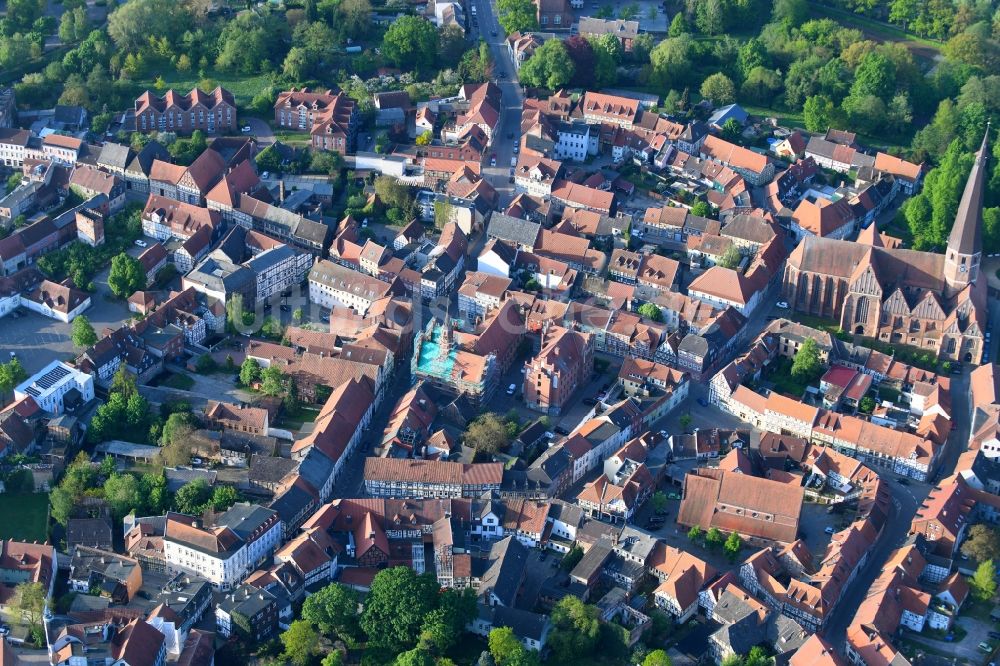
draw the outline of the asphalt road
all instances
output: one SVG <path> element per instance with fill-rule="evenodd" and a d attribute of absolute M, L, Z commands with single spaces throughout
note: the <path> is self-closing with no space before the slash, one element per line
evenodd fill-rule
<path fill-rule="evenodd" d="M 494 77 L 504 76 L 496 79 L 502 95 L 501 118 L 491 145 L 491 153 L 496 155 L 496 167 L 485 167 L 483 172 L 501 196 L 501 204 L 504 208 L 514 196 L 513 185 L 509 183 L 511 159 L 514 155 L 513 148 L 520 140 L 520 125 L 523 106 L 523 92 L 517 78 L 517 73 L 508 55 L 504 31 L 497 21 L 494 0 L 473 0 L 478 12 L 477 16 L 483 38 L 488 44 L 494 60 Z"/>
<path fill-rule="evenodd" d="M 241 125 L 247 125 L 251 128 L 250 135 L 255 138 L 260 149 L 269 146 L 275 142 L 275 135 L 269 124 L 264 120 L 253 117 L 244 117 L 241 121 Z"/>

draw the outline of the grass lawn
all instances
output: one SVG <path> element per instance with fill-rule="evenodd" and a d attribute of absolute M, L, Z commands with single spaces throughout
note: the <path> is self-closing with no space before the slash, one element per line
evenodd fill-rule
<path fill-rule="evenodd" d="M 4 518 L 0 522 L 0 538 L 24 541 L 35 541 L 42 542 L 48 539 L 48 512 L 49 502 L 47 493 L 34 493 L 32 494 L 0 494 L 0 513 Z"/>
<path fill-rule="evenodd" d="M 857 14 L 840 9 L 810 2 L 810 10 L 814 15 L 832 18 L 844 25 L 859 28 L 869 37 L 886 41 L 903 42 L 918 55 L 927 58 L 932 58 L 942 48 L 942 43 L 928 38 L 920 37 L 897 26 L 885 23 Z"/>
<path fill-rule="evenodd" d="M 191 390 L 195 383 L 194 379 L 185 374 L 174 373 L 160 383 L 161 385 L 167 387 L 179 390 Z"/>
<path fill-rule="evenodd" d="M 832 319 L 823 318 L 802 313 L 794 312 L 787 315 L 788 319 L 818 330 L 826 331 L 832 334 L 836 334 L 841 330 L 837 321 Z"/>
<path fill-rule="evenodd" d="M 234 96 L 238 107 L 245 108 L 256 94 L 271 84 L 270 80 L 264 75 L 249 76 L 236 73 L 212 70 L 207 73 L 207 79 L 229 90 Z M 196 71 L 181 72 L 168 68 L 163 71 L 154 73 L 147 79 L 136 81 L 136 85 L 156 91 L 155 84 L 157 76 L 161 76 L 169 88 L 173 88 L 182 93 L 186 93 L 199 84 L 200 78 Z"/>
<path fill-rule="evenodd" d="M 774 364 L 768 374 L 766 380 L 772 382 L 776 390 L 780 393 L 796 398 L 802 397 L 809 383 L 799 381 L 792 376 L 791 371 L 793 360 L 785 357 L 779 357 Z"/>
<path fill-rule="evenodd" d="M 283 428 L 287 428 L 295 430 L 301 429 L 304 423 L 315 420 L 320 410 L 316 408 L 304 406 L 300 406 L 294 410 L 285 409 L 282 413 L 278 421 L 277 426 Z"/>

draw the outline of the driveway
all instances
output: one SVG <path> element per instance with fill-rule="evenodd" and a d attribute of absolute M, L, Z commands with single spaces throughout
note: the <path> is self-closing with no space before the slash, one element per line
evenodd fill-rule
<path fill-rule="evenodd" d="M 253 117 L 245 117 L 241 121 L 242 125 L 247 125 L 251 128 L 250 135 L 255 138 L 260 148 L 267 147 L 275 142 L 275 135 L 269 124 L 264 120 Z"/>

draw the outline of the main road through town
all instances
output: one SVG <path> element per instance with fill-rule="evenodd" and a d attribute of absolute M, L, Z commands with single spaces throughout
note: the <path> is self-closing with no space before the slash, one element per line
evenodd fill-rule
<path fill-rule="evenodd" d="M 472 0 L 481 35 L 488 45 L 494 61 L 492 79 L 497 83 L 502 95 L 502 105 L 499 123 L 492 142 L 491 157 L 495 154 L 495 166 L 486 167 L 484 171 L 490 182 L 499 193 L 503 208 L 514 197 L 513 186 L 510 182 L 511 161 L 515 156 L 513 147 L 519 143 L 521 118 L 523 107 L 523 91 L 517 78 L 517 73 L 508 54 L 505 34 L 497 19 L 495 0 Z"/>

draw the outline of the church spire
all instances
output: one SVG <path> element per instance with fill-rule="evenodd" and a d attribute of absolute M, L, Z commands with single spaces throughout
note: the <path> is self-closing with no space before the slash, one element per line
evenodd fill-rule
<path fill-rule="evenodd" d="M 988 154 L 989 123 L 964 190 L 949 239 L 948 248 L 960 254 L 973 254 L 981 251 L 981 232 L 983 199 L 986 175 L 986 161 Z"/>
<path fill-rule="evenodd" d="M 946 249 L 944 276 L 950 294 L 956 293 L 977 279 L 981 255 L 981 235 L 983 200 L 986 181 L 986 162 L 988 155 L 988 142 L 990 127 L 987 123 L 987 128 L 962 195 Z"/>

